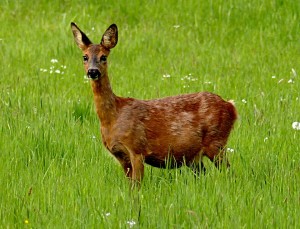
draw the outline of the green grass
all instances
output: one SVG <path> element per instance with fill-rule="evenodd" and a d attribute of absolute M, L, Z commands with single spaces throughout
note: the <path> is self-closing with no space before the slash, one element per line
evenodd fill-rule
<path fill-rule="evenodd" d="M 0 1 L 0 73 L 0 137 L 0 228 L 248 228 L 299 228 L 300 224 L 300 131 L 292 129 L 292 123 L 300 120 L 300 54 L 300 2 L 279 0 L 250 1 L 100 1 L 91 1 L 87 4 L 80 1 L 4 1 Z M 84 75 L 80 51 L 75 44 L 70 28 L 70 21 L 75 21 L 89 36 L 95 42 L 100 42 L 102 34 L 110 24 L 115 23 L 119 26 L 119 44 L 112 50 L 109 60 L 109 73 L 114 91 L 117 95 L 146 99 L 199 91 L 211 91 L 227 99 L 234 99 L 239 113 L 239 119 L 227 145 L 235 151 L 229 154 L 232 169 L 220 173 L 207 160 L 208 173 L 195 179 L 189 169 L 171 170 L 161 170 L 147 166 L 142 187 L 139 193 L 130 193 L 128 184 L 120 167 L 101 144 L 98 121 L 94 109 L 91 89 Z M 57 59 L 58 63 L 51 63 L 51 59 Z M 169 78 L 162 77 L 168 74 Z"/>

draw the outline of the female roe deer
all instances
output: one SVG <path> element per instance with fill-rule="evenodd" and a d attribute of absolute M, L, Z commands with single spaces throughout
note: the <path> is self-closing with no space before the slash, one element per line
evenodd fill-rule
<path fill-rule="evenodd" d="M 118 39 L 117 25 L 113 24 L 103 34 L 100 44 L 93 44 L 85 34 L 72 21 L 71 26 L 75 41 L 83 53 L 83 60 L 86 73 L 91 82 L 96 110 L 100 120 L 102 140 L 105 146 L 121 164 L 127 177 L 135 183 L 140 183 L 144 174 L 144 162 L 152 166 L 163 168 L 168 167 L 178 167 L 185 165 L 192 167 L 195 173 L 199 173 L 201 169 L 205 170 L 202 160 L 202 156 L 207 156 L 218 168 L 223 159 L 229 168 L 229 163 L 225 158 L 225 146 L 231 130 L 237 117 L 237 112 L 232 102 L 225 101 L 217 95 L 207 92 L 188 94 L 150 100 L 140 100 L 132 98 L 124 98 L 116 96 L 112 91 L 107 72 L 107 58 L 112 48 L 116 46 Z"/>

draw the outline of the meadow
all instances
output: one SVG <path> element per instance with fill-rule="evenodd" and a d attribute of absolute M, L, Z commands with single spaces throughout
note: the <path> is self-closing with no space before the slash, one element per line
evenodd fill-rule
<path fill-rule="evenodd" d="M 300 228 L 300 222 L 300 63 L 300 1 L 277 0 L 231 1 L 154 0 L 144 1 L 63 1 L 1 0 L 0 5 L 0 213 L 0 228 Z M 220 172 L 206 159 L 207 174 L 195 178 L 190 169 L 164 170 L 146 166 L 144 180 L 140 191 L 131 191 L 120 166 L 103 146 L 99 130 L 100 124 L 95 113 L 91 88 L 83 70 L 82 55 L 74 41 L 70 26 L 72 20 L 95 42 L 99 42 L 104 31 L 111 23 L 117 23 L 119 30 L 119 42 L 109 55 L 109 74 L 114 92 L 120 96 L 147 99 L 200 91 L 209 91 L 235 101 L 239 116 L 228 142 L 228 152 L 231 168 Z"/>

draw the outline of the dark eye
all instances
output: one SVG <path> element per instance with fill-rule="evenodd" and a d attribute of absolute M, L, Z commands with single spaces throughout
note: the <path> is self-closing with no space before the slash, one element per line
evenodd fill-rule
<path fill-rule="evenodd" d="M 107 57 L 105 56 L 101 56 L 100 58 L 100 62 L 101 61 L 105 62 L 107 59 Z"/>
<path fill-rule="evenodd" d="M 86 56 L 83 56 L 83 60 L 84 62 L 88 61 L 88 56 L 84 55 Z"/>

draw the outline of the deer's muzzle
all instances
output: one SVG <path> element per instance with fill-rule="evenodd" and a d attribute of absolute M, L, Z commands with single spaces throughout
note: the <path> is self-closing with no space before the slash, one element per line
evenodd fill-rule
<path fill-rule="evenodd" d="M 99 78 L 101 75 L 100 71 L 97 69 L 89 69 L 87 73 L 88 78 L 90 78 L 94 80 Z"/>

